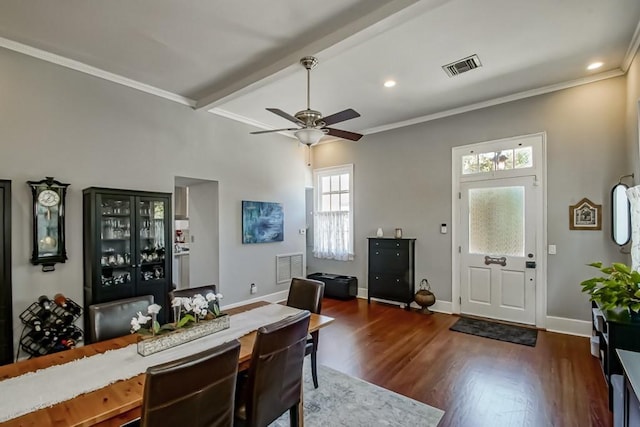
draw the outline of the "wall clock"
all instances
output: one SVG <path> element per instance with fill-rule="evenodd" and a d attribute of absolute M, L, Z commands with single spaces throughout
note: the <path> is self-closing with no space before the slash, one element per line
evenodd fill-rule
<path fill-rule="evenodd" d="M 51 176 L 39 181 L 28 181 L 27 184 L 31 187 L 33 200 L 33 249 L 31 263 L 35 265 L 42 265 L 42 271 L 53 271 L 56 263 L 64 263 L 67 259 L 65 240 L 65 199 L 68 185 L 55 180 Z"/>

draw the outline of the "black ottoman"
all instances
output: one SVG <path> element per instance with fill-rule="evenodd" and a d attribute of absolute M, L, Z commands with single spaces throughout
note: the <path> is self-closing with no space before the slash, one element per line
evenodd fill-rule
<path fill-rule="evenodd" d="M 346 276 L 324 273 L 314 273 L 307 276 L 309 277 L 307 278 L 321 281 L 325 283 L 325 287 L 324 296 L 326 297 L 342 299 L 351 299 L 357 296 L 357 278 L 352 276 Z"/>

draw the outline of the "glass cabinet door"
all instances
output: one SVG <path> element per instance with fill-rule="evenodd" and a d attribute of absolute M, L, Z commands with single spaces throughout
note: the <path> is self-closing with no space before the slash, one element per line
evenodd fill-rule
<path fill-rule="evenodd" d="M 98 213 L 100 228 L 99 254 L 100 258 L 98 262 L 101 272 L 100 283 L 103 290 L 108 293 L 115 293 L 123 295 L 134 292 L 132 284 L 134 275 L 135 267 L 132 257 L 132 209 L 133 203 L 130 197 L 104 194 L 100 196 Z M 122 292 L 126 287 L 131 288 L 130 292 Z"/>
<path fill-rule="evenodd" d="M 160 280 L 164 281 L 166 272 L 165 271 L 166 238 L 167 234 L 166 224 L 167 204 L 167 200 L 140 197 L 138 203 L 138 250 L 139 280 L 142 282 L 147 282 Z"/>

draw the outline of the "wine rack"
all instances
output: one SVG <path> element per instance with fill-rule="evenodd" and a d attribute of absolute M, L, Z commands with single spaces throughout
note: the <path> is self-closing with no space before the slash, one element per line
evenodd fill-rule
<path fill-rule="evenodd" d="M 76 343 L 83 340 L 83 331 L 73 323 L 82 315 L 82 307 L 72 300 L 58 294 L 53 301 L 44 296 L 30 305 L 21 313 L 19 317 L 25 326 L 20 341 L 20 348 L 32 357 L 58 352 L 75 347 Z"/>

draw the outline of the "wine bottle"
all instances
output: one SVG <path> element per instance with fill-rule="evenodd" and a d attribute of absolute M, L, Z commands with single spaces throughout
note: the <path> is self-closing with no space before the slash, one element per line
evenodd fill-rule
<path fill-rule="evenodd" d="M 51 314 L 51 302 L 47 296 L 43 295 L 38 298 L 38 303 L 42 309 L 38 312 L 38 316 L 43 320 L 48 318 Z"/>
<path fill-rule="evenodd" d="M 44 335 L 44 333 L 42 323 L 40 319 L 34 318 L 30 323 L 30 325 L 32 329 L 31 333 L 30 333 L 34 340 L 40 340 Z"/>
<path fill-rule="evenodd" d="M 67 307 L 67 299 L 63 294 L 59 293 L 57 293 L 54 297 L 54 301 L 58 306 L 66 309 Z"/>

